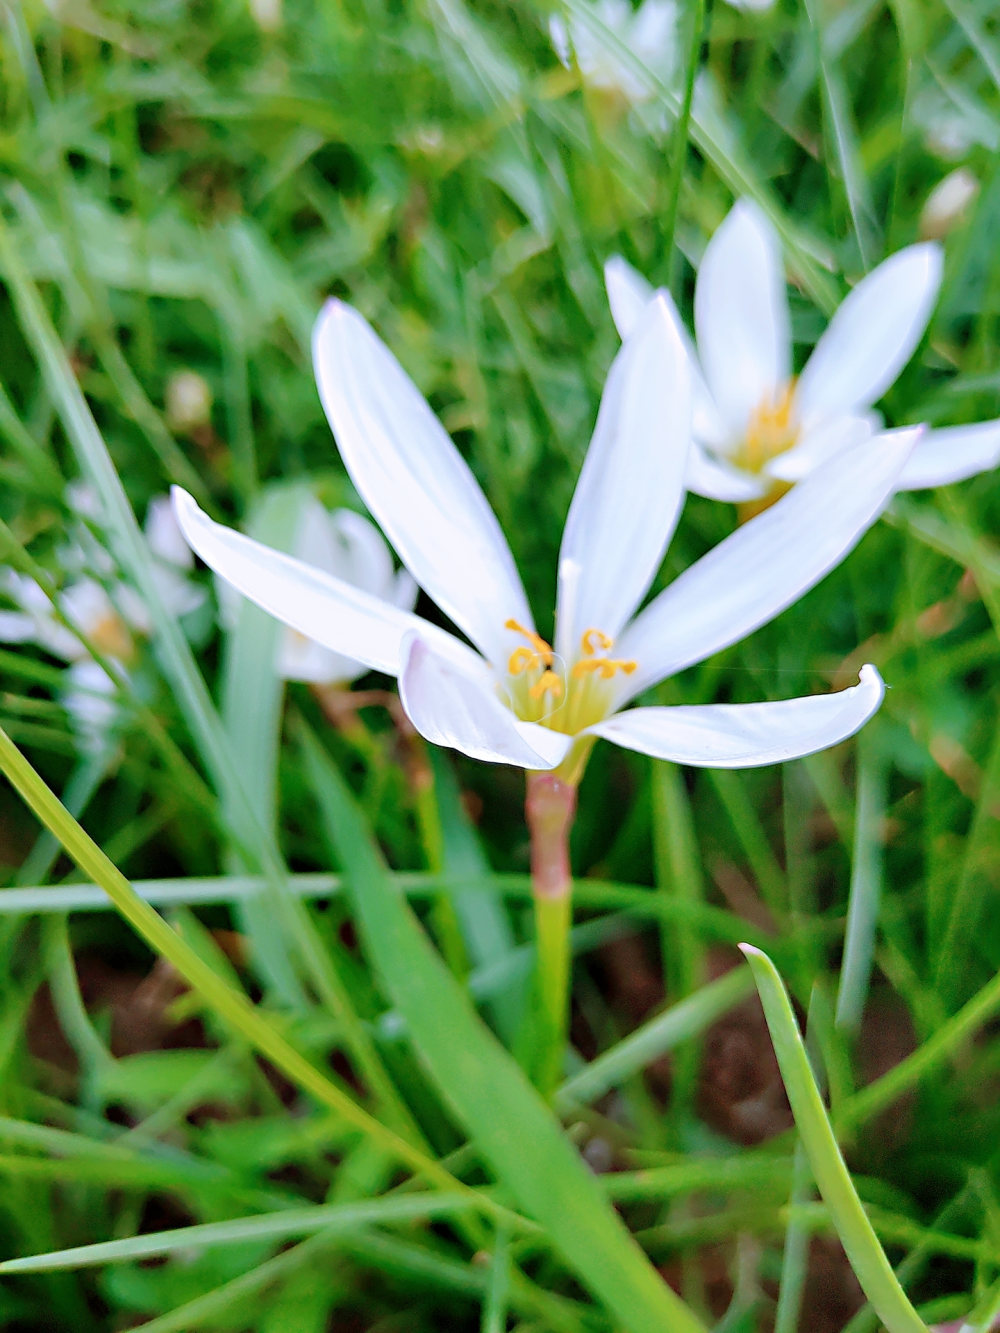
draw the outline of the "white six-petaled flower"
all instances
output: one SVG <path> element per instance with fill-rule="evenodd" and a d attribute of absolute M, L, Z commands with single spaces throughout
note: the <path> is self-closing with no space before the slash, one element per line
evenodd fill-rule
<path fill-rule="evenodd" d="M 695 295 L 696 350 L 668 296 L 669 312 L 687 347 L 692 367 L 694 437 L 687 474 L 688 489 L 711 498 L 751 505 L 768 502 L 827 462 L 836 460 L 880 428 L 881 420 L 871 409 L 897 378 L 922 337 L 938 294 L 942 267 L 941 249 L 934 243 L 915 244 L 891 256 L 860 281 L 840 306 L 797 379 L 791 372 L 791 326 L 779 237 L 762 211 L 750 201 L 739 201 L 708 243 L 698 274 Z M 928 431 L 916 446 L 896 482 L 896 490 L 913 490 L 954 483 L 1000 462 L 1000 421 Z M 628 337 L 654 293 L 647 281 L 617 256 L 606 264 L 607 290 L 614 320 L 623 339 Z"/>
<path fill-rule="evenodd" d="M 892 433 L 854 450 L 717 546 L 635 615 L 661 563 L 682 507 L 690 428 L 690 366 L 663 296 L 650 303 L 610 370 L 595 430 L 561 539 L 554 644 L 539 636 L 507 542 L 471 471 L 401 366 L 358 313 L 339 301 L 328 302 L 315 327 L 314 358 L 321 397 L 352 481 L 416 581 L 475 646 L 348 582 L 215 523 L 178 487 L 173 492 L 178 522 L 194 550 L 236 589 L 305 637 L 398 678 L 404 709 L 425 738 L 483 760 L 558 772 L 575 782 L 595 738 L 687 764 L 728 768 L 773 763 L 822 749 L 854 733 L 879 706 L 883 688 L 875 668 L 863 668 L 860 685 L 837 694 L 743 705 L 624 708 L 654 683 L 737 642 L 792 603 L 842 559 L 885 506 L 920 429 Z"/>

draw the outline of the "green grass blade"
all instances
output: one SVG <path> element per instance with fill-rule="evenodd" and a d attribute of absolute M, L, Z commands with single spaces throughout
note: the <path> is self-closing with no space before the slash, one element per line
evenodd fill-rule
<path fill-rule="evenodd" d="M 308 772 L 332 843 L 344 863 L 346 884 L 371 957 L 388 995 L 406 1021 L 412 1039 L 431 1074 L 486 1159 L 513 1194 L 520 1207 L 543 1226 L 566 1261 L 629 1333 L 660 1333 L 665 1327 L 679 1333 L 699 1333 L 703 1326 L 649 1264 L 615 1214 L 608 1209 L 589 1173 L 516 1063 L 489 1032 L 399 896 L 393 890 L 382 861 L 339 774 L 315 738 L 303 729 L 300 737 Z"/>
<path fill-rule="evenodd" d="M 882 888 L 882 843 L 888 784 L 887 763 L 882 753 L 878 728 L 875 724 L 863 732 L 858 742 L 858 772 L 852 871 L 844 952 L 836 1006 L 836 1026 L 852 1031 L 859 1029 L 869 988 Z"/>
<path fill-rule="evenodd" d="M 209 1246 L 236 1244 L 250 1240 L 281 1240 L 331 1228 L 350 1230 L 366 1224 L 410 1220 L 416 1218 L 450 1216 L 477 1207 L 477 1195 L 472 1191 L 460 1194 L 430 1193 L 281 1211 L 276 1213 L 197 1225 L 71 1248 L 53 1253 L 13 1259 L 0 1263 L 0 1273 L 39 1272 L 123 1262 L 158 1255 L 167 1255 L 194 1245 Z"/>
<path fill-rule="evenodd" d="M 858 1280 L 890 1333 L 926 1333 L 926 1328 L 900 1286 L 856 1192 L 829 1122 L 784 984 L 770 959 L 761 951 L 745 944 L 743 949 L 753 972 L 796 1124 L 818 1186 Z"/>
<path fill-rule="evenodd" d="M 455 1188 L 456 1182 L 441 1166 L 370 1116 L 288 1044 L 242 993 L 235 991 L 177 935 L 153 909 L 133 892 L 130 884 L 65 809 L 0 728 L 0 768 L 36 815 L 58 838 L 71 858 L 103 888 L 121 913 L 154 950 L 172 962 L 180 974 L 213 1006 L 221 1018 L 231 1024 L 294 1082 L 379 1143 L 398 1160 L 440 1187 Z"/>

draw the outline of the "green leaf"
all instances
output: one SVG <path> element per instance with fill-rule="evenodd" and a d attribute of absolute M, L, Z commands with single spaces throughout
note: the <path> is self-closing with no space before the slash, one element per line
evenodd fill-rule
<path fill-rule="evenodd" d="M 344 865 L 346 885 L 371 958 L 392 1001 L 406 1020 L 415 1047 L 460 1121 L 520 1207 L 544 1227 L 563 1258 L 629 1333 L 697 1333 L 703 1326 L 650 1265 L 618 1217 L 603 1200 L 596 1183 L 521 1070 L 484 1025 L 392 884 L 383 862 L 335 766 L 305 726 L 299 734 L 308 771 L 332 843 Z"/>
<path fill-rule="evenodd" d="M 763 952 L 748 945 L 741 946 L 753 972 L 798 1131 L 809 1158 L 814 1177 L 859 1282 L 890 1333 L 926 1333 L 926 1327 L 907 1298 L 888 1261 L 854 1187 L 826 1112 L 786 989 L 771 960 Z"/>
<path fill-rule="evenodd" d="M 399 1221 L 427 1217 L 452 1216 L 476 1207 L 478 1198 L 474 1192 L 455 1194 L 436 1192 L 297 1209 L 226 1221 L 197 1225 L 71 1248 L 51 1253 L 7 1260 L 0 1264 L 0 1273 L 38 1272 L 107 1264 L 172 1253 L 195 1246 L 234 1245 L 253 1240 L 277 1241 L 333 1228 L 349 1231 L 369 1223 Z"/>

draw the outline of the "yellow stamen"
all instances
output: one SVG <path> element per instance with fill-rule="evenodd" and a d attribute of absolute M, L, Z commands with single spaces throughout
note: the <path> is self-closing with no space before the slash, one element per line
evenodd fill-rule
<path fill-rule="evenodd" d="M 619 669 L 625 674 L 630 674 L 636 670 L 637 662 L 595 656 L 598 647 L 606 651 L 612 647 L 614 641 L 600 630 L 591 628 L 584 632 L 581 641 L 581 649 L 585 656 L 573 666 L 572 675 L 579 680 L 589 673 L 598 673 L 602 679 L 611 679 Z"/>
<path fill-rule="evenodd" d="M 526 670 L 541 665 L 551 667 L 554 657 L 552 647 L 535 632 L 526 628 L 513 619 L 508 619 L 505 623 L 505 628 L 516 631 L 525 637 L 531 646 L 520 646 L 511 654 L 508 664 L 508 670 L 511 675 L 517 675 Z"/>
<path fill-rule="evenodd" d="M 583 633 L 581 646 L 583 653 L 588 656 L 593 656 L 597 651 L 597 647 L 606 651 L 612 647 L 614 641 L 601 631 L 592 627 Z M 595 639 L 598 647 L 593 646 Z"/>
<path fill-rule="evenodd" d="M 551 694 L 556 699 L 561 698 L 564 691 L 563 683 L 559 676 L 552 670 L 546 670 L 540 678 L 528 691 L 530 698 L 538 699 L 547 694 Z"/>
<path fill-rule="evenodd" d="M 774 401 L 766 397 L 750 415 L 743 447 L 743 463 L 749 470 L 757 472 L 774 457 L 786 451 L 797 442 L 798 426 L 793 415 L 795 383 L 793 378 L 778 393 Z"/>
<path fill-rule="evenodd" d="M 605 658 L 585 659 L 578 661 L 572 669 L 573 676 L 579 679 L 589 673 L 599 673 L 602 679 L 611 679 L 618 670 L 629 676 L 637 669 L 637 661 Z"/>

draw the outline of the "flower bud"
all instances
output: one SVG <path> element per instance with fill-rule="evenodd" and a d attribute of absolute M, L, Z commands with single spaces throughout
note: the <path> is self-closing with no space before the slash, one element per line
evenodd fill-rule
<path fill-rule="evenodd" d="M 189 369 L 173 373 L 167 382 L 165 395 L 167 424 L 173 430 L 184 434 L 209 423 L 212 405 L 212 392 L 206 380 L 199 374 Z"/>
<path fill-rule="evenodd" d="M 941 239 L 962 221 L 967 208 L 979 192 L 979 182 L 967 167 L 959 167 L 943 178 L 927 198 L 920 216 L 919 232 L 922 239 Z"/>

